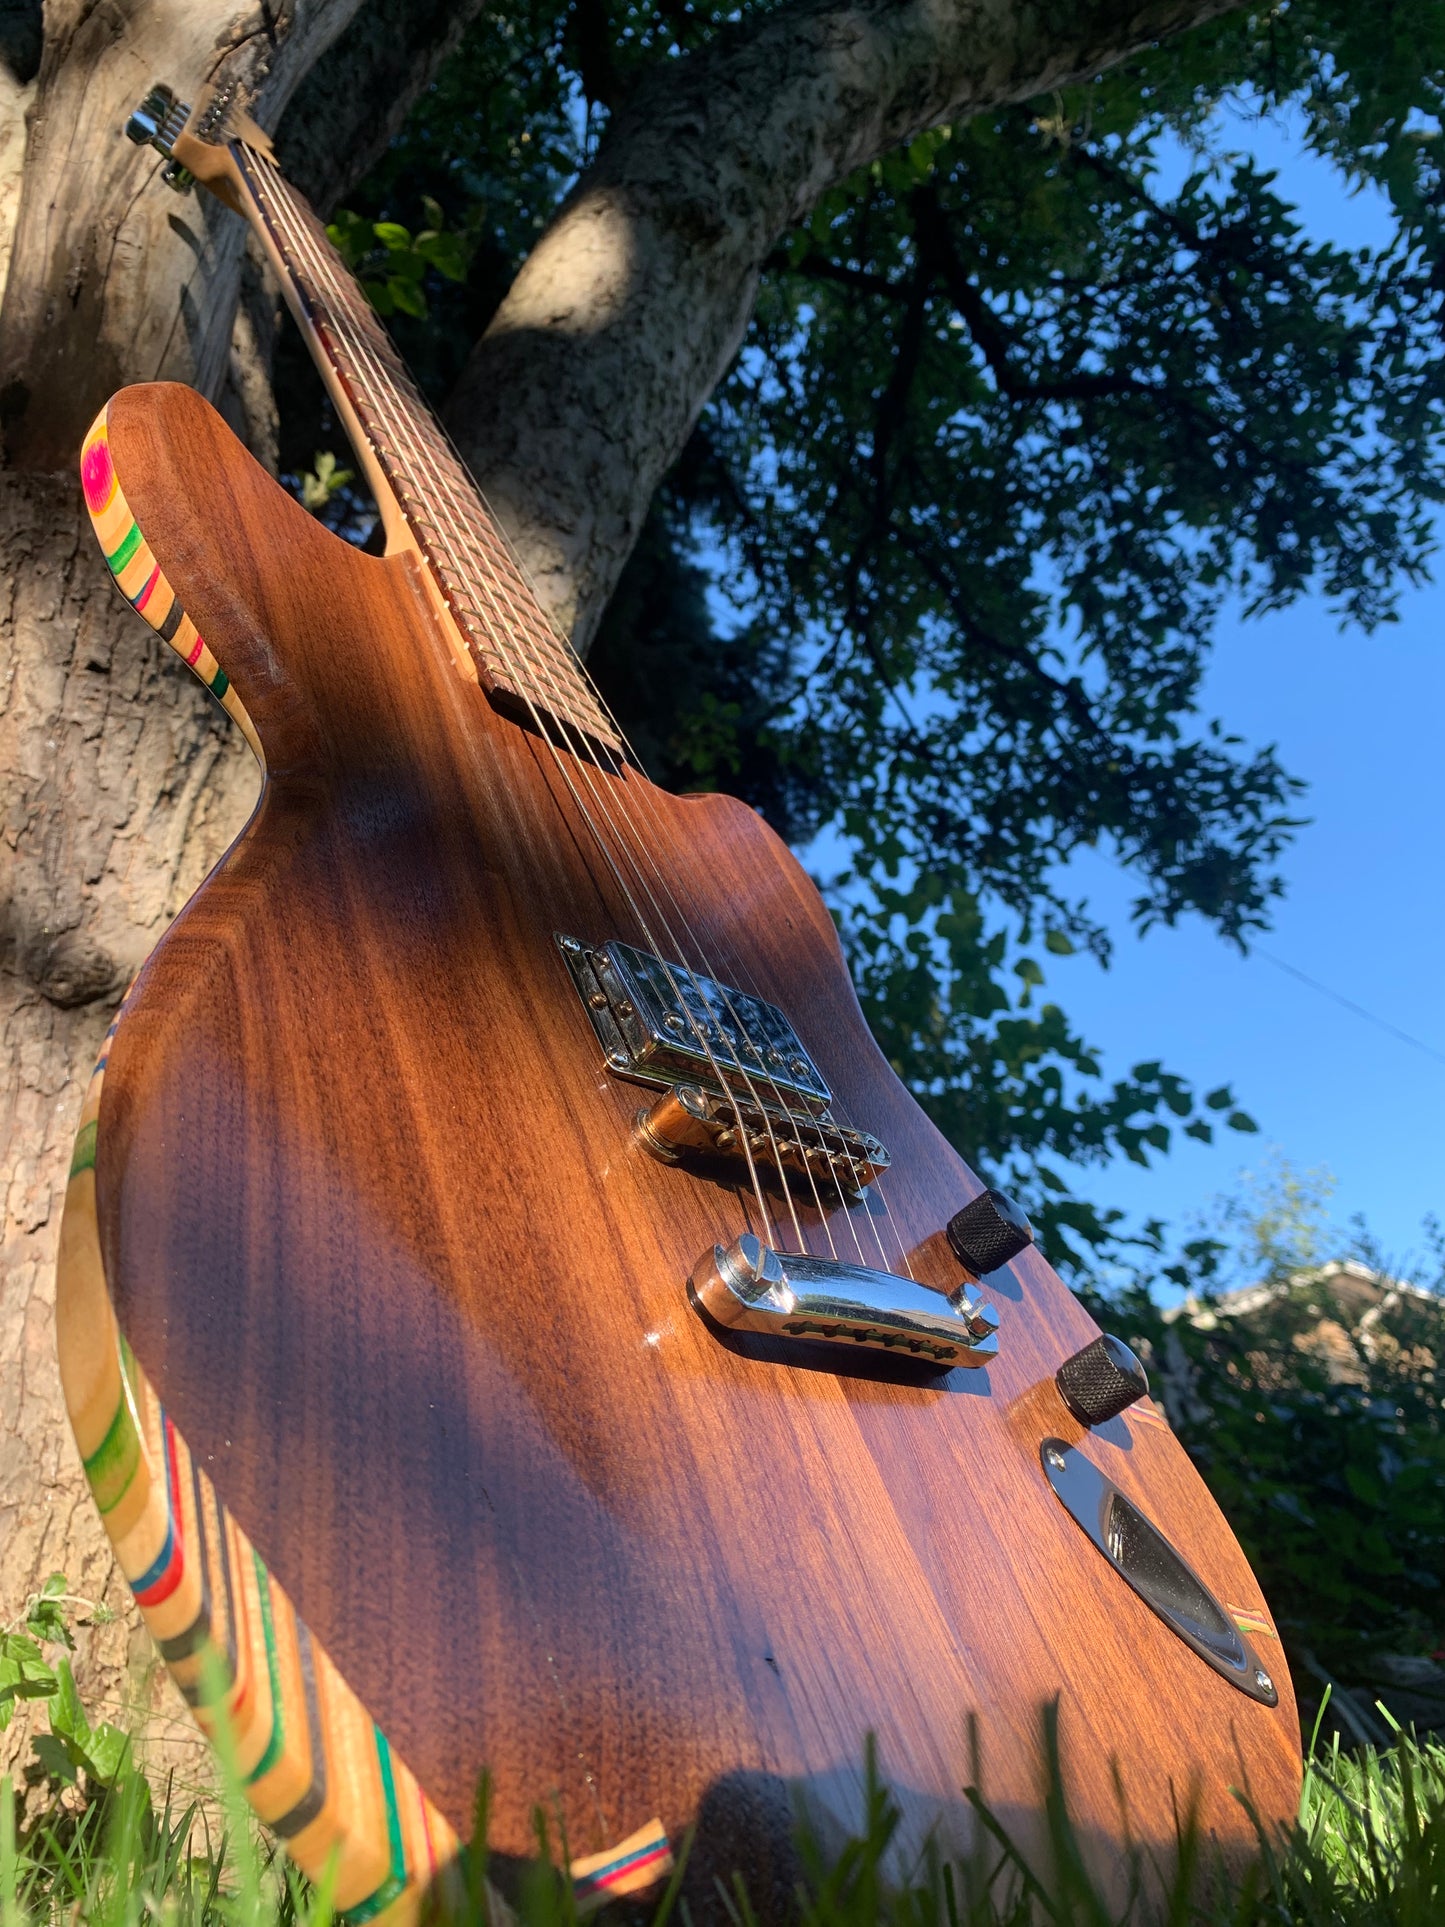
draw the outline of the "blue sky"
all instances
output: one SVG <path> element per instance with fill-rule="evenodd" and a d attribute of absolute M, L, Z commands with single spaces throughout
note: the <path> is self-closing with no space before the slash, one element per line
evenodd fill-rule
<path fill-rule="evenodd" d="M 1301 812 L 1312 818 L 1283 860 L 1288 891 L 1260 948 L 1434 1048 L 1437 1056 L 1408 1044 L 1289 975 L 1260 953 L 1242 959 L 1197 922 L 1137 939 L 1128 924 L 1129 881 L 1104 858 L 1075 863 L 1068 872 L 1116 937 L 1114 962 L 1106 972 L 1085 959 L 1051 959 L 1049 988 L 1112 1073 L 1156 1056 L 1205 1090 L 1227 1080 L 1262 1127 L 1258 1138 L 1224 1133 L 1213 1148 L 1176 1138 L 1177 1149 L 1146 1171 L 1121 1163 L 1077 1175 L 1086 1194 L 1135 1214 L 1181 1221 L 1205 1208 L 1275 1146 L 1297 1169 L 1327 1168 L 1337 1183 L 1333 1212 L 1342 1227 L 1357 1212 L 1396 1260 L 1421 1249 L 1420 1218 L 1445 1206 L 1445 896 L 1445 754 L 1445 589 L 1436 584 L 1403 596 L 1400 622 L 1368 636 L 1343 633 L 1323 602 L 1306 602 L 1263 622 L 1223 622 L 1200 707 L 1252 742 L 1277 742 L 1286 767 L 1310 784 Z M 1383 206 L 1370 194 L 1349 195 L 1333 169 L 1307 156 L 1289 126 L 1239 122 L 1229 138 L 1280 171 L 1280 187 L 1315 235 L 1350 246 L 1382 242 L 1390 231 Z"/>

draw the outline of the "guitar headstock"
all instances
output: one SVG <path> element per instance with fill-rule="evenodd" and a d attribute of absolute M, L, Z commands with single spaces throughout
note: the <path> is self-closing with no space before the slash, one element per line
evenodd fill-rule
<path fill-rule="evenodd" d="M 125 133 L 137 145 L 154 147 L 168 162 L 160 177 L 177 192 L 188 193 L 195 184 L 203 184 L 237 212 L 247 212 L 235 189 L 234 170 L 227 151 L 231 142 L 240 141 L 263 155 L 271 156 L 271 139 L 239 105 L 234 83 L 202 88 L 193 106 L 179 99 L 169 85 L 155 84 L 126 122 Z"/>

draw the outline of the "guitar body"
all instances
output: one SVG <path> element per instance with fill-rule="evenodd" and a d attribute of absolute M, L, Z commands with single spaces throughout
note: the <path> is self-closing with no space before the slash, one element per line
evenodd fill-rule
<path fill-rule="evenodd" d="M 531 1852 L 534 1802 L 561 1812 L 571 1855 L 594 1854 L 657 1817 L 674 1838 L 698 1816 L 718 1833 L 718 1871 L 768 1857 L 797 1792 L 817 1816 L 855 1827 L 868 1732 L 914 1839 L 935 1823 L 953 1847 L 968 1842 L 969 1716 L 977 1715 L 984 1795 L 1008 1825 L 1038 1811 L 1041 1706 L 1057 1696 L 1065 1776 L 1080 1834 L 1107 1849 L 1123 1837 L 1115 1769 L 1134 1839 L 1168 1845 L 1192 1796 L 1206 1828 L 1232 1853 L 1255 1837 L 1229 1787 L 1247 1788 L 1267 1826 L 1293 1815 L 1301 1770 L 1295 1710 L 1255 1579 L 1183 1451 L 1148 1407 L 1085 1434 L 1057 1398 L 1051 1375 L 1097 1328 L 1035 1249 L 987 1282 L 1002 1318 L 996 1362 L 931 1378 L 884 1360 L 795 1360 L 717 1333 L 689 1303 L 685 1280 L 712 1244 L 763 1226 L 749 1185 L 656 1161 L 633 1141 L 640 1088 L 612 1076 L 555 938 L 649 944 L 632 899 L 586 838 L 562 762 L 463 676 L 410 558 L 363 556 L 311 521 L 188 389 L 128 389 L 109 407 L 109 461 L 142 537 L 258 736 L 268 772 L 256 815 L 139 973 L 107 1054 L 89 1189 L 68 1218 L 60 1342 L 77 1435 L 95 1477 L 104 1322 L 87 1237 L 128 1347 L 130 1404 L 214 1630 L 221 1616 L 217 1550 L 250 1548 L 297 1645 L 262 1678 L 278 1718 L 313 1694 L 316 1647 L 418 1782 L 426 1824 L 467 1834 L 479 1772 L 492 1772 L 492 1841 L 505 1854 Z M 942 1228 L 979 1185 L 893 1076 L 864 1025 L 826 908 L 795 859 L 753 811 L 725 797 L 672 799 L 629 773 L 589 773 L 635 825 L 711 972 L 785 1010 L 848 1115 L 891 1150 L 886 1208 L 835 1213 L 834 1237 L 948 1292 L 961 1280 Z M 1281 1690 L 1277 1707 L 1254 1702 L 1194 1656 L 1114 1573 L 1049 1490 L 1038 1457 L 1045 1435 L 1074 1443 L 1163 1529 L 1229 1610 L 1249 1618 Z M 202 1639 L 171 1619 L 168 1656 L 182 1674 Z M 810 1210 L 806 1241 L 826 1256 L 826 1231 Z"/>

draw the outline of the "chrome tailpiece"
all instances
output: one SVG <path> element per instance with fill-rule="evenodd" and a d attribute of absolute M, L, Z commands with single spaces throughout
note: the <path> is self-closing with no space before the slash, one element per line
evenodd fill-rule
<path fill-rule="evenodd" d="M 998 1315 L 992 1306 L 971 1302 L 962 1290 L 947 1295 L 911 1280 L 861 1266 L 771 1249 L 749 1232 L 727 1246 L 717 1244 L 699 1260 L 688 1285 L 693 1303 L 720 1327 L 808 1344 L 840 1344 L 882 1351 L 939 1369 L 987 1365 L 997 1354 Z"/>

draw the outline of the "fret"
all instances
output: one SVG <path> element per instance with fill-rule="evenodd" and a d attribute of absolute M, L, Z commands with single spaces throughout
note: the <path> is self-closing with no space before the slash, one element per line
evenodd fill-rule
<path fill-rule="evenodd" d="M 576 656 L 549 622 L 474 482 L 438 425 L 384 329 L 304 199 L 293 191 L 267 159 L 239 141 L 230 150 L 303 310 L 362 427 L 417 548 L 467 646 L 485 692 L 496 707 L 568 747 L 602 751 L 610 762 L 625 760 L 624 746 Z"/>

